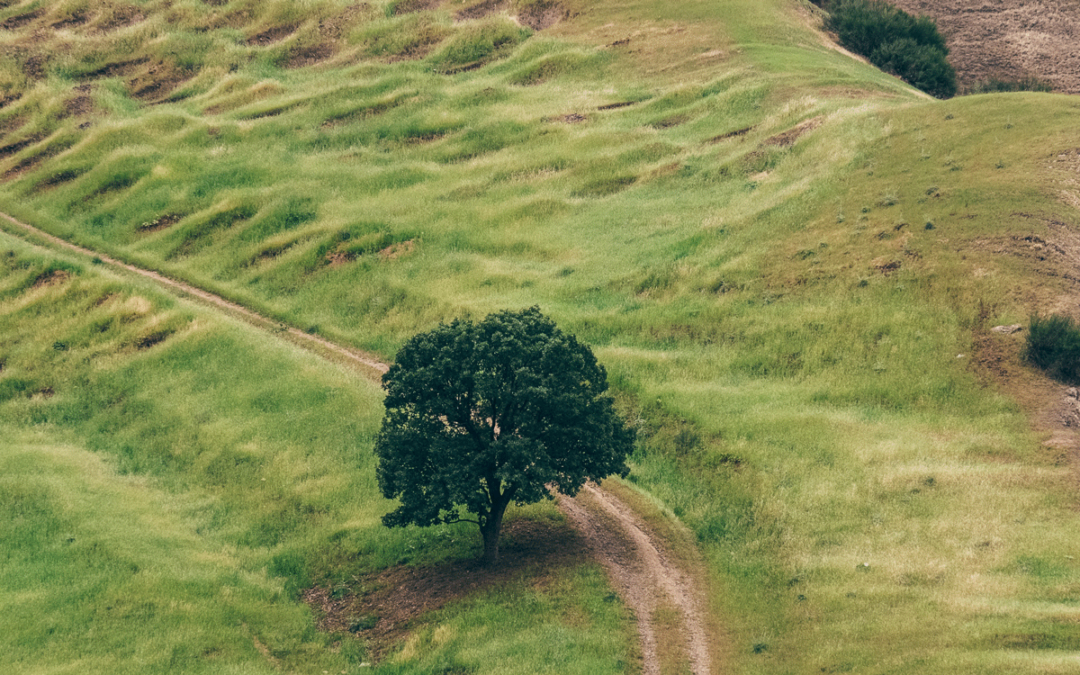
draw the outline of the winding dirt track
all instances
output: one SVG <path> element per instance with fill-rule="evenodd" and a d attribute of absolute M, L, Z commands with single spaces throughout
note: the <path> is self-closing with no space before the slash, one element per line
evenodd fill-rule
<path fill-rule="evenodd" d="M 704 612 L 705 595 L 693 572 L 685 568 L 625 502 L 596 485 L 589 484 L 574 498 L 560 496 L 559 504 L 566 517 L 582 534 L 595 558 L 604 566 L 613 585 L 636 618 L 643 660 L 643 675 L 662 675 L 661 663 L 672 659 L 688 662 L 693 675 L 712 675 L 714 670 Z M 26 235 L 31 235 L 52 245 L 98 259 L 104 263 L 151 280 L 170 291 L 193 298 L 332 360 L 358 365 L 374 380 L 389 366 L 367 352 L 340 345 L 285 325 L 212 293 L 69 242 L 20 221 L 5 213 L 0 213 L 1 217 Z M 662 607 L 674 607 L 679 615 L 678 633 L 685 642 L 680 645 L 660 645 L 656 633 L 654 615 Z"/>
<path fill-rule="evenodd" d="M 560 497 L 560 506 L 570 521 L 583 535 L 594 555 L 605 567 L 610 578 L 626 604 L 634 610 L 637 620 L 644 664 L 644 675 L 660 675 L 660 650 L 652 618 L 653 614 L 665 604 L 673 605 L 681 616 L 683 645 L 670 645 L 669 650 L 687 656 L 693 675 L 706 675 L 712 672 L 708 635 L 703 614 L 703 597 L 691 573 L 681 567 L 626 503 L 596 485 L 588 484 L 577 498 Z"/>

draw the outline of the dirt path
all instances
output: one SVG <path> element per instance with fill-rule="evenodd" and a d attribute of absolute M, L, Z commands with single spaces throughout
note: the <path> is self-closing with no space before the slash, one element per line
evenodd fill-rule
<path fill-rule="evenodd" d="M 614 586 L 637 620 L 645 675 L 660 675 L 667 670 L 661 666 L 671 661 L 688 663 L 693 675 L 710 675 L 714 672 L 704 614 L 705 594 L 693 574 L 682 566 L 659 538 L 654 535 L 628 505 L 609 492 L 589 483 L 575 498 L 559 497 L 560 507 L 574 527 L 580 531 L 593 555 L 605 568 Z M 170 290 L 196 299 L 240 318 L 260 329 L 285 338 L 322 356 L 359 365 L 374 379 L 389 367 L 372 355 L 287 326 L 212 293 L 66 241 L 20 221 L 5 213 L 0 214 L 5 220 L 24 232 L 58 247 L 76 252 L 149 279 Z M 678 615 L 674 633 L 682 637 L 683 644 L 661 644 L 658 640 L 655 617 L 658 610 L 673 605 Z"/>
<path fill-rule="evenodd" d="M 605 567 L 615 587 L 636 616 L 641 643 L 645 675 L 661 675 L 661 650 L 673 651 L 676 661 L 680 655 L 686 657 L 693 675 L 709 675 L 712 671 L 708 634 L 703 616 L 702 594 L 691 574 L 677 564 L 671 555 L 628 506 L 612 494 L 588 483 L 577 498 L 560 497 L 560 506 L 572 524 L 582 533 L 594 555 Z M 684 642 L 679 645 L 659 645 L 653 617 L 664 605 L 672 605 L 677 609 L 681 619 L 678 633 Z"/>
<path fill-rule="evenodd" d="M 173 291 L 195 298 L 243 319 L 258 328 L 287 337 L 295 344 L 310 348 L 321 354 L 328 352 L 381 374 L 388 370 L 388 366 L 372 355 L 358 350 L 342 346 L 320 337 L 280 323 L 238 304 L 186 283 L 169 278 L 157 272 L 137 267 L 93 250 L 76 245 L 20 221 L 5 213 L 0 212 L 1 217 L 17 227 L 56 246 L 98 259 L 105 263 L 149 279 Z"/>

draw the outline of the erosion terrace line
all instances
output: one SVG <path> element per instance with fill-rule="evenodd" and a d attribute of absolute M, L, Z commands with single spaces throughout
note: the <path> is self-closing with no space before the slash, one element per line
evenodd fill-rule
<path fill-rule="evenodd" d="M 627 504 L 599 486 L 588 484 L 576 498 L 560 496 L 559 505 L 571 524 L 580 531 L 593 555 L 606 570 L 613 585 L 636 618 L 645 675 L 661 675 L 659 651 L 653 623 L 653 613 L 664 604 L 676 607 L 681 619 L 682 650 L 689 662 L 693 675 L 710 675 L 714 672 L 704 614 L 705 602 L 704 592 L 691 572 L 682 568 L 664 542 L 649 530 Z M 26 234 L 33 235 L 55 246 L 73 251 L 151 280 L 170 291 L 194 298 L 214 308 L 236 316 L 265 332 L 282 337 L 323 357 L 358 365 L 374 380 L 389 367 L 373 355 L 334 343 L 326 339 L 288 326 L 208 291 L 69 242 L 0 212 L 0 216 Z"/>

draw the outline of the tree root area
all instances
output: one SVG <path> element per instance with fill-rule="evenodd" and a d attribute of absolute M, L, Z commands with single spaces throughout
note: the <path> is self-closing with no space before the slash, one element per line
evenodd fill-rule
<path fill-rule="evenodd" d="M 432 566 L 397 566 L 356 578 L 352 582 L 334 588 L 316 587 L 303 591 L 302 598 L 315 611 L 318 629 L 332 633 L 350 633 L 367 641 L 371 658 L 377 662 L 404 640 L 425 616 L 451 603 L 506 584 L 524 580 L 532 586 L 542 586 L 559 570 L 583 564 L 588 561 L 588 548 L 575 530 L 555 522 L 518 519 L 506 523 L 500 543 L 500 557 L 495 565 L 486 568 L 480 558 L 454 561 Z"/>

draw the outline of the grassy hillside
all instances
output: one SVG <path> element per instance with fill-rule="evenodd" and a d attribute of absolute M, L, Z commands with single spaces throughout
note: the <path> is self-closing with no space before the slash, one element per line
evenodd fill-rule
<path fill-rule="evenodd" d="M 429 3 L 404 1 L 383 6 L 325 2 L 19 3 L 0 10 L 6 44 L 0 131 L 0 207 L 63 237 L 212 289 L 293 324 L 389 356 L 408 335 L 446 318 L 537 304 L 596 349 L 643 438 L 630 479 L 696 532 L 717 584 L 713 610 L 730 631 L 730 672 L 1069 672 L 1080 569 L 1072 556 L 1078 530 L 1072 469 L 1061 453 L 1044 448 L 1018 403 L 995 385 L 993 353 L 1015 353 L 1014 337 L 990 335 L 988 328 L 1062 306 L 1072 294 L 1070 238 L 1078 223 L 1075 140 L 1080 103 L 1064 96 L 1026 94 L 933 101 L 825 45 L 809 8 L 797 2 Z M 116 453 L 115 467 L 167 487 L 201 466 L 169 464 L 166 444 L 135 461 Z M 223 378 L 218 403 L 251 428 L 274 423 L 288 439 L 281 417 Z M 357 463 L 330 495 L 356 490 L 350 505 L 372 519 L 386 507 L 373 497 L 371 464 Z M 331 424 L 334 451 L 369 458 L 371 416 L 361 431 Z M 316 559 L 335 546 L 330 530 L 305 533 L 302 559 Z M 183 376 L 132 370 L 121 381 L 166 387 Z M 93 444 L 91 427 L 79 423 L 49 449 Z M 376 392 L 366 388 L 350 409 L 377 416 Z M 274 367 L 306 386 L 324 376 L 282 364 Z M 322 396 L 305 405 L 331 420 L 339 402 Z M 90 398 L 85 415 L 109 417 L 109 401 Z M 150 421 L 129 433 L 166 434 Z M 282 513 L 267 511 L 262 522 L 272 530 Z M 310 499 L 335 501 L 311 484 Z M 39 648 L 19 658 L 45 663 Z M 34 395 L 5 405 L 22 411 Z"/>
<path fill-rule="evenodd" d="M 5 432 L 0 454 L 0 548 L 2 671 L 29 673 L 242 673 L 356 671 L 372 660 L 368 647 L 348 632 L 320 633 L 299 594 L 313 583 L 333 586 L 388 565 L 473 557 L 480 547 L 472 531 L 447 527 L 435 532 L 387 530 L 378 522 L 387 505 L 375 488 L 371 445 L 381 411 L 378 389 L 371 383 L 252 330 L 75 261 L 42 254 L 0 234 L 0 418 Z M 528 568 L 482 595 L 478 604 L 449 603 L 432 626 L 440 628 L 443 646 L 388 660 L 378 672 L 417 672 L 460 665 L 472 672 L 618 672 L 630 649 L 619 604 L 610 602 L 598 566 L 580 561 L 541 571 L 548 580 L 542 589 Z M 458 634 L 474 631 L 494 616 L 505 626 L 497 646 L 524 655 L 518 671 L 488 661 L 483 653 L 462 654 Z M 560 532 L 567 528 L 551 507 L 530 510 L 523 516 Z M 565 614 L 582 617 L 572 631 L 560 622 Z"/>

